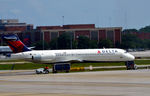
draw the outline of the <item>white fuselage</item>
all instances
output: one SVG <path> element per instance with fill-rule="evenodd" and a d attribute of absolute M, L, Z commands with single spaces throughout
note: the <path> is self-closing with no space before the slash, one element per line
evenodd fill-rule
<path fill-rule="evenodd" d="M 132 61 L 136 58 L 134 56 L 128 53 L 124 50 L 120 49 L 77 49 L 73 50 L 49 50 L 33 51 L 23 52 L 15 54 L 16 57 L 17 55 L 17 58 L 23 59 L 34 62 L 44 63 L 48 63 L 65 62 L 69 62 L 76 61 L 80 62 L 89 61 L 94 61 L 98 62 L 105 61 Z"/>

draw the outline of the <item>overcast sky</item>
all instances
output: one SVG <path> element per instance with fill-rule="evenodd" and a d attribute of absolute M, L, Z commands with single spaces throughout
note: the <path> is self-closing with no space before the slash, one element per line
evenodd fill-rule
<path fill-rule="evenodd" d="M 150 0 L 0 0 L 0 18 L 5 19 L 19 19 L 21 23 L 22 22 L 25 22 L 29 24 L 34 24 L 34 26 L 51 25 L 49 26 L 58 25 L 62 25 L 63 23 L 63 15 L 64 17 L 64 24 L 96 24 L 97 27 L 120 27 L 118 26 L 125 28 L 136 28 L 138 29 L 145 26 L 150 25 Z"/>

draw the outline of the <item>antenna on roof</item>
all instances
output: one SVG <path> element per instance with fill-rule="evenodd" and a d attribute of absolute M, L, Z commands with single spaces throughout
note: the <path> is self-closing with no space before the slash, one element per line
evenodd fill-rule
<path fill-rule="evenodd" d="M 64 16 L 62 16 L 62 27 L 64 24 Z"/>

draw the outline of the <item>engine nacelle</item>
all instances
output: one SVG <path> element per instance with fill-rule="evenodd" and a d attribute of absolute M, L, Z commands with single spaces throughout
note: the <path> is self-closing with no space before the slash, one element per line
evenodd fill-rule
<path fill-rule="evenodd" d="M 56 56 L 54 55 L 56 54 L 50 53 L 43 53 L 41 56 L 42 60 L 41 58 L 41 62 L 45 63 L 49 63 L 54 62 Z"/>
<path fill-rule="evenodd" d="M 39 54 L 33 54 L 32 56 L 32 60 L 35 61 L 41 61 L 41 55 Z"/>
<path fill-rule="evenodd" d="M 33 51 L 31 52 L 25 52 L 24 55 L 24 59 L 28 61 L 40 63 L 50 63 L 55 62 L 55 57 L 56 57 L 54 53 L 44 52 L 40 51 L 42 52 Z"/>

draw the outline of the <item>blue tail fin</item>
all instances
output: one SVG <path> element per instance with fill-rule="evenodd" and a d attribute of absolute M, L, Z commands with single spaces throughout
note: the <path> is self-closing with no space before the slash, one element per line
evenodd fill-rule
<path fill-rule="evenodd" d="M 2 35 L 3 42 L 4 40 L 9 46 L 13 52 L 14 53 L 24 52 L 27 51 L 32 51 L 28 48 L 27 47 L 27 46 L 22 43 L 17 35 L 12 34 L 10 35 Z"/>

